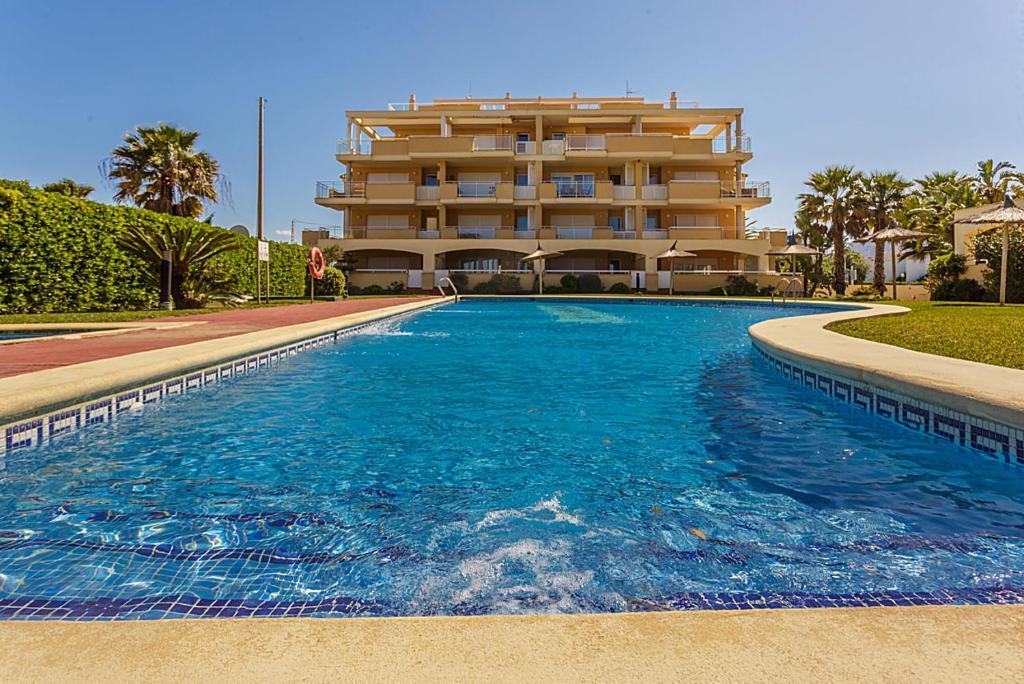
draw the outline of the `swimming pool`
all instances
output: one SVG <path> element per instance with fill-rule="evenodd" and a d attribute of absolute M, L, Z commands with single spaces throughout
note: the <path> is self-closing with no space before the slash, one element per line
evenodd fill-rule
<path fill-rule="evenodd" d="M 43 448 L 9 452 L 0 471 L 0 616 L 11 618 L 126 618 L 272 615 L 431 615 L 1024 601 L 1024 470 L 831 403 L 812 390 L 783 382 L 752 350 L 746 327 L 765 318 L 816 312 L 813 308 L 710 304 L 652 306 L 639 304 L 470 301 L 371 326 L 335 344 L 293 357 L 270 371 L 237 378 L 58 439 Z"/>

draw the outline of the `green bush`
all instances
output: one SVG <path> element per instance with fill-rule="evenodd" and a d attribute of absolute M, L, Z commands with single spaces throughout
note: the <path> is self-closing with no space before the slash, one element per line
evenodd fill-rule
<path fill-rule="evenodd" d="M 599 293 L 603 291 L 603 287 L 599 275 L 592 273 L 584 273 L 579 278 L 578 285 L 580 293 Z"/>
<path fill-rule="evenodd" d="M 708 293 L 711 296 L 728 296 L 729 294 L 725 287 L 717 286 L 718 287 L 711 288 Z"/>
<path fill-rule="evenodd" d="M 1002 233 L 1000 228 L 980 234 L 974 239 L 974 253 L 976 258 L 987 260 L 988 268 L 985 277 L 985 286 L 990 298 L 998 295 L 1002 256 L 1001 247 Z M 1008 272 L 1006 294 L 1007 302 L 1024 303 L 1024 228 L 1019 227 L 1009 230 L 1009 249 Z"/>
<path fill-rule="evenodd" d="M 575 275 L 570 273 L 562 276 L 560 280 L 561 286 L 565 291 L 574 293 L 579 291 L 579 278 Z"/>
<path fill-rule="evenodd" d="M 847 294 L 852 297 L 871 298 L 878 298 L 879 294 L 873 285 L 860 285 L 855 287 Z"/>
<path fill-rule="evenodd" d="M 984 299 L 986 294 L 986 289 L 974 279 L 967 279 L 958 278 L 941 283 L 931 290 L 931 301 L 980 301 Z"/>
<path fill-rule="evenodd" d="M 370 296 L 377 296 L 382 295 L 386 293 L 385 289 L 379 285 L 375 284 L 370 285 L 362 288 L 359 292 L 360 294 Z M 360 288 L 355 288 L 358 290 Z"/>
<path fill-rule="evenodd" d="M 936 257 L 930 261 L 927 274 L 929 279 L 947 280 L 957 278 L 963 275 L 967 271 L 966 258 L 964 255 L 950 253 Z"/>
<path fill-rule="evenodd" d="M 465 272 L 458 271 L 450 273 L 448 277 L 458 291 L 463 292 L 468 291 L 469 287 L 469 280 L 468 276 Z"/>
<path fill-rule="evenodd" d="M 160 293 L 142 277 L 149 266 L 120 247 L 120 238 L 129 225 L 148 231 L 170 224 L 199 226 L 204 230 L 223 230 L 200 222 L 128 207 L 113 206 L 31 188 L 26 182 L 0 180 L 0 313 L 67 312 L 156 308 Z M 303 246 L 271 242 L 271 295 L 302 296 L 306 269 L 306 250 Z M 231 291 L 255 296 L 256 239 L 237 236 L 239 249 L 220 255 L 211 261 L 211 268 L 231 281 Z"/>
<path fill-rule="evenodd" d="M 745 276 L 739 275 L 728 276 L 725 288 L 728 295 L 733 296 L 754 296 L 759 293 L 759 289 L 756 283 L 749 281 Z"/>
<path fill-rule="evenodd" d="M 521 284 L 518 276 L 502 274 L 495 274 L 489 280 L 479 283 L 473 288 L 473 292 L 479 294 L 516 294 L 521 292 Z"/>
<path fill-rule="evenodd" d="M 624 283 L 618 282 L 610 286 L 608 290 L 609 294 L 630 294 L 631 292 L 630 287 Z"/>
<path fill-rule="evenodd" d="M 324 270 L 324 274 L 323 278 L 317 281 L 315 292 L 316 296 L 339 296 L 345 293 L 346 278 L 343 272 L 335 267 L 327 266 Z M 307 295 L 309 286 L 310 277 L 307 274 Z"/>

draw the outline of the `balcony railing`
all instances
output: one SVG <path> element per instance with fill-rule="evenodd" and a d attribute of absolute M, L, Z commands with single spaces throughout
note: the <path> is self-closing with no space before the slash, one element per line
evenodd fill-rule
<path fill-rule="evenodd" d="M 524 230 L 516 229 L 513 234 L 513 238 L 518 239 L 535 239 L 537 236 L 537 231 L 532 229 L 528 229 Z"/>
<path fill-rule="evenodd" d="M 658 200 L 667 199 L 667 185 L 661 184 L 650 184 L 641 186 L 641 198 L 644 200 Z"/>
<path fill-rule="evenodd" d="M 571 134 L 566 136 L 566 149 L 569 151 L 601 151 L 606 150 L 605 135 L 579 134 Z"/>
<path fill-rule="evenodd" d="M 565 140 L 544 140 L 542 143 L 542 155 L 564 155 L 566 146 Z"/>
<path fill-rule="evenodd" d="M 634 185 L 613 185 L 613 199 L 620 200 L 634 200 L 636 197 L 636 190 Z"/>
<path fill-rule="evenodd" d="M 338 139 L 336 142 L 336 154 L 370 155 L 372 152 L 372 139 Z"/>
<path fill-rule="evenodd" d="M 498 182 L 494 181 L 457 181 L 457 197 L 495 197 L 497 193 L 497 188 Z"/>
<path fill-rule="evenodd" d="M 553 180 L 556 191 L 556 197 L 561 198 L 591 198 L 595 197 L 595 183 L 593 180 L 583 181 L 573 181 Z"/>
<path fill-rule="evenodd" d="M 494 239 L 497 235 L 498 228 L 494 227 L 457 227 L 457 234 L 459 238 L 484 239 Z"/>
<path fill-rule="evenodd" d="M 717 137 L 712 140 L 712 152 L 719 154 L 734 152 L 751 153 L 751 141 L 750 136 L 746 135 L 728 140 L 724 137 Z"/>
<path fill-rule="evenodd" d="M 594 227 L 555 227 L 555 234 L 558 239 L 591 239 L 593 234 Z"/>
<path fill-rule="evenodd" d="M 612 233 L 612 239 L 636 239 L 638 233 L 634 230 L 614 230 Z"/>
<path fill-rule="evenodd" d="M 513 196 L 515 200 L 535 200 L 537 195 L 536 193 L 537 189 L 535 185 L 518 185 L 514 187 L 514 194 Z"/>
<path fill-rule="evenodd" d="M 771 197 L 770 187 L 770 183 L 767 181 L 756 182 L 752 181 L 745 181 L 739 189 L 739 198 L 756 199 Z M 720 196 L 724 198 L 733 198 L 737 196 L 735 185 L 731 182 L 721 182 Z"/>
<path fill-rule="evenodd" d="M 664 239 L 668 237 L 668 231 L 663 229 L 646 229 L 642 231 L 642 239 Z"/>
<path fill-rule="evenodd" d="M 473 139 L 473 151 L 510 151 L 513 149 L 512 145 L 513 141 L 511 135 L 475 135 Z"/>
<path fill-rule="evenodd" d="M 335 181 L 320 181 L 316 183 L 316 197 L 324 199 L 343 198 L 360 198 L 365 197 L 365 183 L 361 181 L 351 182 L 347 183 L 341 180 Z"/>
<path fill-rule="evenodd" d="M 527 141 L 517 140 L 515 143 L 515 154 L 520 155 L 536 155 L 536 141 Z"/>
<path fill-rule="evenodd" d="M 440 191 L 440 187 L 437 185 L 419 185 L 416 189 L 416 199 L 418 200 L 435 201 L 439 199 Z"/>

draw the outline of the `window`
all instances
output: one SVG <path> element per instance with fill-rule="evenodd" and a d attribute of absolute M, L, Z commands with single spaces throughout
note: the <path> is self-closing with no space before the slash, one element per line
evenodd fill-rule
<path fill-rule="evenodd" d="M 658 216 L 654 216 L 648 215 L 645 221 L 645 230 L 658 230 Z"/>
<path fill-rule="evenodd" d="M 622 231 L 622 217 L 618 216 L 609 216 L 609 227 L 614 231 Z"/>
<path fill-rule="evenodd" d="M 619 174 L 609 174 L 609 178 L 613 185 L 622 185 L 622 176 Z"/>
<path fill-rule="evenodd" d="M 519 142 L 526 142 L 530 141 L 529 134 L 525 133 L 518 133 L 516 139 Z"/>
<path fill-rule="evenodd" d="M 405 183 L 409 182 L 409 176 L 407 173 L 387 172 L 373 172 L 367 174 L 366 182 L 372 184 L 395 183 Z"/>
<path fill-rule="evenodd" d="M 560 141 L 564 141 L 565 139 L 566 134 L 563 132 L 553 132 L 552 135 L 552 140 Z"/>
<path fill-rule="evenodd" d="M 435 174 L 427 174 L 424 179 L 424 185 L 433 187 L 438 185 L 438 176 Z"/>
<path fill-rule="evenodd" d="M 515 177 L 515 186 L 529 186 L 529 179 L 528 174 L 524 173 L 517 173 Z"/>
<path fill-rule="evenodd" d="M 515 218 L 515 231 L 524 231 L 529 230 L 529 217 L 526 215 L 517 215 Z"/>
<path fill-rule="evenodd" d="M 498 271 L 500 264 L 498 258 L 479 258 L 477 259 L 464 259 L 461 263 L 461 270 L 472 271 Z"/>

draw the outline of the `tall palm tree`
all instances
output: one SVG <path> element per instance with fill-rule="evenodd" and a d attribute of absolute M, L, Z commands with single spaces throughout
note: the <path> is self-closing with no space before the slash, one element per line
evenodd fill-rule
<path fill-rule="evenodd" d="M 856 235 L 863 231 L 864 206 L 862 182 L 862 175 L 850 166 L 829 166 L 822 171 L 813 173 L 805 183 L 812 191 L 799 196 L 800 208 L 811 221 L 827 226 L 832 246 L 834 264 L 833 273 L 833 289 L 838 294 L 844 294 L 846 287 L 845 256 L 845 243 L 847 235 Z"/>
<path fill-rule="evenodd" d="M 96 189 L 92 186 L 78 183 L 72 179 L 66 177 L 58 181 L 48 183 L 42 186 L 43 191 L 65 195 L 71 197 L 84 199 Z"/>
<path fill-rule="evenodd" d="M 972 179 L 974 187 L 987 204 L 1001 202 L 1008 191 L 1014 186 L 1024 185 L 1024 174 L 1015 171 L 1015 166 L 1006 160 L 996 163 L 991 159 L 977 162 L 977 173 Z"/>
<path fill-rule="evenodd" d="M 912 184 L 895 171 L 881 172 L 876 170 L 864 178 L 863 183 L 868 225 L 873 233 L 887 228 L 895 215 L 902 207 L 905 196 Z M 875 240 L 874 247 L 873 287 L 881 294 L 885 294 L 885 242 Z"/>
<path fill-rule="evenodd" d="M 114 199 L 119 202 L 131 202 L 140 207 L 171 215 L 193 218 L 200 216 L 206 202 L 216 202 L 218 198 L 217 186 L 224 184 L 219 172 L 219 163 L 206 152 L 195 150 L 195 143 L 200 134 L 160 123 L 157 127 L 140 127 L 135 131 L 125 135 L 124 143 L 114 149 L 111 156 L 101 164 L 101 170 L 118 185 Z"/>

